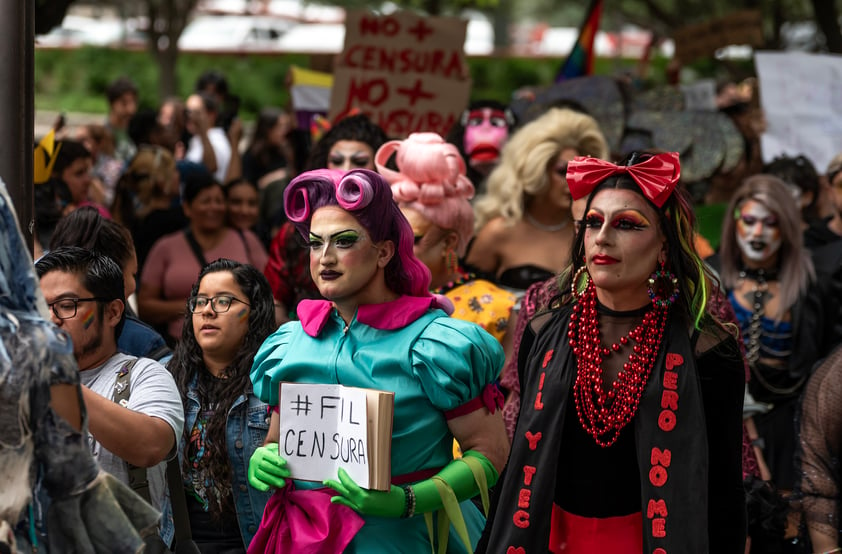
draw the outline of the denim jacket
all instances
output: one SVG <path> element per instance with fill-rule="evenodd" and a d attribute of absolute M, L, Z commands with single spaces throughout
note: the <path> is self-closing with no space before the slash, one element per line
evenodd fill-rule
<path fill-rule="evenodd" d="M 244 547 L 248 547 L 261 521 L 265 506 L 273 491 L 261 492 L 249 485 L 247 477 L 249 459 L 257 448 L 263 445 L 268 431 L 270 416 L 269 406 L 254 395 L 250 383 L 245 395 L 240 395 L 234 402 L 228 413 L 226 438 L 227 450 L 232 469 L 232 481 L 231 486 L 236 512 Z M 200 402 L 196 391 L 197 379 L 193 378 L 186 395 L 188 400 L 185 410 L 185 429 L 192 430 L 200 411 Z M 179 457 L 182 463 L 186 445 L 183 435 L 179 445 Z"/>

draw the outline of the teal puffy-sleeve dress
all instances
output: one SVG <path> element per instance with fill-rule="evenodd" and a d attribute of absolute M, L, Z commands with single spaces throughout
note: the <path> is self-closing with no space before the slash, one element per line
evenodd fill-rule
<path fill-rule="evenodd" d="M 498 341 L 477 325 L 448 317 L 443 311 L 432 307 L 432 299 L 403 296 L 392 302 L 361 307 L 348 327 L 327 301 L 305 301 L 299 309 L 300 321 L 288 322 L 266 340 L 256 355 L 251 374 L 255 394 L 270 405 L 277 406 L 280 382 L 321 383 L 395 391 L 395 407 L 392 442 L 392 482 L 415 482 L 436 473 L 452 460 L 453 436 L 448 427 L 445 413 L 478 398 L 498 377 L 504 361 L 504 354 Z M 388 552 L 430 552 L 430 542 L 423 514 L 407 519 L 399 519 L 364 516 L 365 523 L 345 552 L 353 553 Z M 486 519 L 472 502 L 464 501 L 462 510 L 473 544 L 478 540 Z M 463 552 L 464 548 L 451 526 L 448 551 Z M 308 489 L 322 487 L 319 483 L 296 481 L 295 488 Z M 426 476 L 407 480 L 400 477 L 425 471 Z"/>

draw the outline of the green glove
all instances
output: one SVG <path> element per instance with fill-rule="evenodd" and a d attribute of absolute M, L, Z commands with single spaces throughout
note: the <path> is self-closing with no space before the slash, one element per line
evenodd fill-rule
<path fill-rule="evenodd" d="M 498 472 L 487 458 L 479 452 L 467 450 L 461 459 L 452 461 L 435 476 L 412 485 L 412 490 L 415 496 L 415 512 L 424 514 L 430 540 L 433 545 L 434 537 L 438 537 L 438 552 L 447 552 L 447 545 L 451 524 L 468 552 L 472 552 L 472 546 L 466 524 L 458 502 L 480 493 L 484 510 L 487 515 L 489 506 L 488 488 L 494 485 L 499 477 Z M 438 511 L 438 531 L 434 531 L 432 511 Z"/>
<path fill-rule="evenodd" d="M 489 460 L 483 455 L 477 451 L 469 450 L 464 453 L 462 459 L 452 461 L 437 474 L 436 478 L 448 485 L 452 490 L 456 500 L 461 501 L 472 497 L 479 493 L 483 496 L 483 503 L 487 504 L 487 489 L 493 486 L 497 481 L 499 474 Z M 416 497 L 415 513 L 428 513 L 442 508 L 444 500 L 433 479 L 427 479 L 411 485 Z M 480 487 L 478 483 L 479 472 L 485 473 L 485 487 Z M 477 467 L 476 473 L 471 466 Z M 475 460 L 475 462 L 468 462 L 468 460 Z"/>
<path fill-rule="evenodd" d="M 290 472 L 286 465 L 286 460 L 278 454 L 278 443 L 270 443 L 255 450 L 249 461 L 248 476 L 248 482 L 256 489 L 260 491 L 265 492 L 272 488 L 280 488 L 284 487 L 286 483 L 285 479 L 290 477 Z"/>
<path fill-rule="evenodd" d="M 338 492 L 338 496 L 332 497 L 331 502 L 347 506 L 362 514 L 382 517 L 399 518 L 403 515 L 406 508 L 406 499 L 404 490 L 400 487 L 392 485 L 389 492 L 363 489 L 353 481 L 344 469 L 340 468 L 338 472 L 339 481 L 331 480 L 323 481 L 324 485 Z"/>

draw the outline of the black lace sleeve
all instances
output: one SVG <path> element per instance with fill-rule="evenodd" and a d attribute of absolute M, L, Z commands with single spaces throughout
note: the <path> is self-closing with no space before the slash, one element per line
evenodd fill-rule
<path fill-rule="evenodd" d="M 800 498 L 807 530 L 812 536 L 823 535 L 836 540 L 840 529 L 840 471 L 839 458 L 842 447 L 842 347 L 837 347 L 819 367 L 809 381 L 803 396 L 799 422 L 800 433 L 796 458 L 797 479 L 796 494 Z"/>

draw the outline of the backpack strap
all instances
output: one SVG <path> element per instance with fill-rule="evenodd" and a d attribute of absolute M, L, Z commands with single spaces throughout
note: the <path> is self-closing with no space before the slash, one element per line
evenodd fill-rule
<path fill-rule="evenodd" d="M 204 268 L 207 264 L 201 247 L 192 232 L 189 227 L 183 230 L 185 238 L 193 253 L 199 263 L 201 268 Z"/>
<path fill-rule="evenodd" d="M 237 228 L 235 229 L 239 236 L 243 244 L 247 259 L 249 264 L 253 264 L 252 260 L 251 251 L 247 240 L 245 234 L 241 228 Z"/>
<path fill-rule="evenodd" d="M 127 407 L 130 396 L 130 384 L 131 370 L 137 362 L 137 358 L 129 360 L 118 370 L 114 388 L 112 400 L 123 407 Z"/>
<path fill-rule="evenodd" d="M 137 361 L 137 357 L 129 360 L 118 370 L 112 399 L 122 407 L 127 408 L 131 392 L 130 385 L 131 371 Z M 126 462 L 129 486 L 145 500 L 151 504 L 151 497 L 147 475 L 147 468 L 136 466 Z"/>

